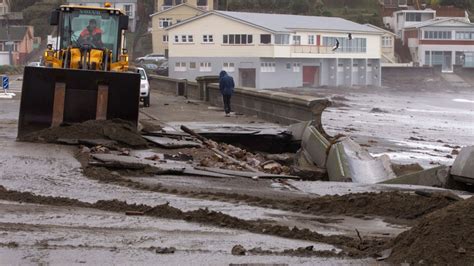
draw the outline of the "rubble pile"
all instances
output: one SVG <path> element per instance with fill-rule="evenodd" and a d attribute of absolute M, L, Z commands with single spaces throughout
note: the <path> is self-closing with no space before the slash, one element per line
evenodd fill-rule
<path fill-rule="evenodd" d="M 274 160 L 269 160 L 261 154 L 255 154 L 229 144 L 222 143 L 218 143 L 213 141 L 208 141 L 212 143 L 212 146 L 223 152 L 229 156 L 237 160 L 245 163 L 255 168 L 260 171 L 271 174 L 290 174 L 290 168 L 279 163 Z M 243 166 L 226 160 L 218 155 L 214 155 L 202 159 L 199 163 L 200 166 L 208 167 L 212 167 L 233 170 L 247 170 Z"/>

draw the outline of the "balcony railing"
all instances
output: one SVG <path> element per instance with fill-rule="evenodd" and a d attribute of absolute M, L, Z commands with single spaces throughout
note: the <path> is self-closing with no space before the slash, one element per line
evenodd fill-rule
<path fill-rule="evenodd" d="M 198 9 L 205 11 L 209 11 L 209 6 L 205 5 L 207 6 L 197 6 Z"/>
<path fill-rule="evenodd" d="M 171 8 L 174 6 L 168 5 L 167 6 L 163 6 L 161 7 L 161 11 L 163 11 Z"/>
<path fill-rule="evenodd" d="M 305 45 L 291 45 L 291 51 L 292 53 L 321 54 L 331 54 L 336 52 L 332 51 L 333 47 L 327 46 L 306 45 Z"/>

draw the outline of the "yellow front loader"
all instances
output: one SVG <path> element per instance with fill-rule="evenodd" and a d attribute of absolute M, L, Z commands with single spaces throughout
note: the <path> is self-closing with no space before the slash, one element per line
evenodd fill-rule
<path fill-rule="evenodd" d="M 53 49 L 53 44 L 48 44 L 48 48 L 44 53 L 42 67 L 25 67 L 23 81 L 18 128 L 18 138 L 38 130 L 59 126 L 64 123 L 78 123 L 90 120 L 97 120 L 120 119 L 128 121 L 136 125 L 138 121 L 140 89 L 140 74 L 133 72 L 129 72 L 128 57 L 127 51 L 124 47 L 124 32 L 128 27 L 128 17 L 119 9 L 111 8 L 109 3 L 102 7 L 96 7 L 64 5 L 52 12 L 50 21 L 51 25 L 57 26 L 58 37 L 56 45 L 57 49 Z"/>

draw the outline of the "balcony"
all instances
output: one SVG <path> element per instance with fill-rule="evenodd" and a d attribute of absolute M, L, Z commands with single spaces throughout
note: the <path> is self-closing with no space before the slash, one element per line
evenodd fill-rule
<path fill-rule="evenodd" d="M 209 6 L 205 5 L 206 6 L 202 5 L 204 6 L 197 6 L 197 8 L 203 11 L 209 11 Z"/>
<path fill-rule="evenodd" d="M 294 53 L 314 54 L 332 54 L 335 52 L 331 50 L 334 48 L 333 47 L 327 46 L 306 45 L 305 45 L 291 45 L 291 52 Z"/>
<path fill-rule="evenodd" d="M 173 7 L 172 5 L 166 5 L 168 6 L 163 6 L 161 7 L 161 11 L 163 11 L 169 9 Z"/>

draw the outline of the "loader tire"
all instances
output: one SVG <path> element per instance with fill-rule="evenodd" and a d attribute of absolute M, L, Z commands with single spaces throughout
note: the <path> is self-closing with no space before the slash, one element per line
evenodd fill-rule
<path fill-rule="evenodd" d="M 144 98 L 144 107 L 150 107 L 150 93 L 148 96 Z"/>

